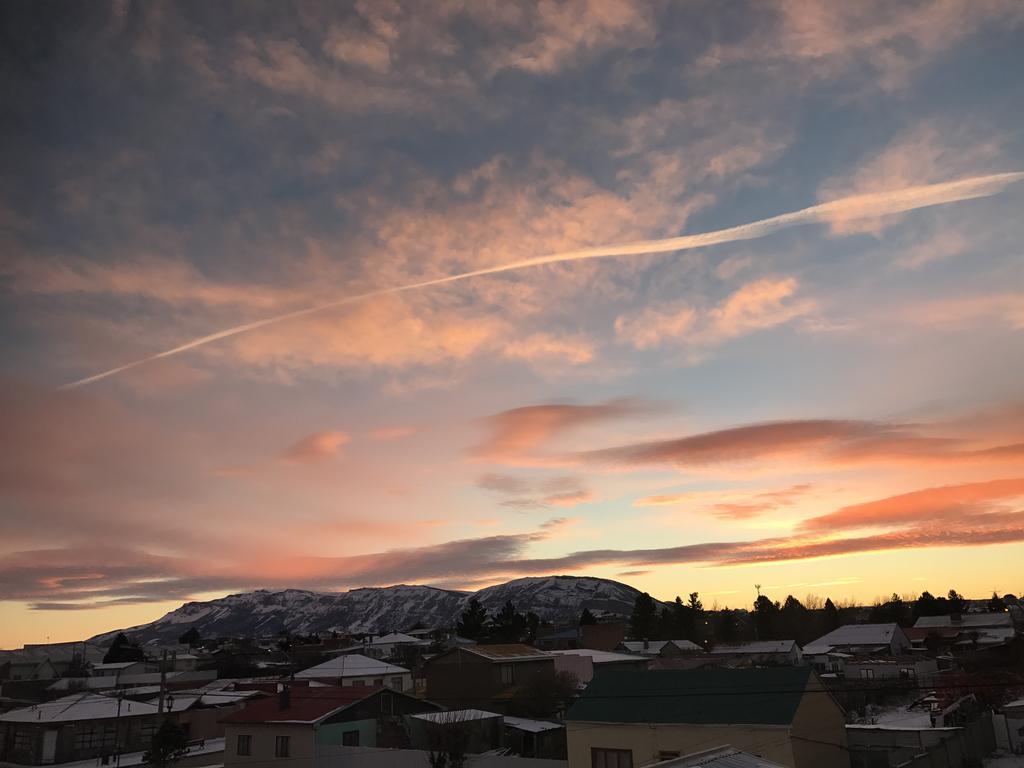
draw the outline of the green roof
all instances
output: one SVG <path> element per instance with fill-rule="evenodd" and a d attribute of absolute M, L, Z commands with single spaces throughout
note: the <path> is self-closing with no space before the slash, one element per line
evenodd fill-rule
<path fill-rule="evenodd" d="M 769 668 L 734 669 L 660 670 L 603 673 L 596 675 L 569 711 L 566 720 L 574 722 L 788 725 L 792 722 L 811 673 L 809 667 L 775 667 Z"/>

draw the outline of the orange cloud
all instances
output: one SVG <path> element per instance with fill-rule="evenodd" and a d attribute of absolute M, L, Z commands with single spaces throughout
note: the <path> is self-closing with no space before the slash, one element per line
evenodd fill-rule
<path fill-rule="evenodd" d="M 717 305 L 704 310 L 685 305 L 645 310 L 637 315 L 624 315 L 617 318 L 615 325 L 617 337 L 639 349 L 654 347 L 667 342 L 675 342 L 699 347 L 716 345 L 741 336 L 778 326 L 812 313 L 817 305 L 809 299 L 793 300 L 798 284 L 794 278 L 773 279 L 766 278 L 747 283 Z"/>
<path fill-rule="evenodd" d="M 502 412 L 487 419 L 491 434 L 471 451 L 471 455 L 478 460 L 508 463 L 528 463 L 544 460 L 532 455 L 538 446 L 578 428 L 630 415 L 643 409 L 638 402 L 627 400 L 615 400 L 597 405 L 554 404 L 522 407 Z"/>
<path fill-rule="evenodd" d="M 939 487 L 920 490 L 879 500 L 845 507 L 832 513 L 808 519 L 799 524 L 802 531 L 829 532 L 848 529 L 916 523 L 942 524 L 952 518 L 960 518 L 997 501 L 1024 498 L 1024 477 Z"/>
<path fill-rule="evenodd" d="M 315 462 L 340 455 L 343 447 L 349 442 L 349 437 L 345 433 L 337 431 L 325 431 L 306 436 L 292 445 L 281 455 L 281 459 L 287 463 L 302 464 Z"/>

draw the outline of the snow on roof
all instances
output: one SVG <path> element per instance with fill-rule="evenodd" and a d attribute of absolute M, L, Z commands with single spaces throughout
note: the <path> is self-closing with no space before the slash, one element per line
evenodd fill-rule
<path fill-rule="evenodd" d="M 358 654 L 349 654 L 335 657 L 318 665 L 301 671 L 295 674 L 295 679 L 361 677 L 384 676 L 402 674 L 407 674 L 410 670 Z"/>
<path fill-rule="evenodd" d="M 531 733 L 538 733 L 550 730 L 560 729 L 565 727 L 563 723 L 509 716 L 505 716 L 504 721 L 505 725 L 516 729 Z"/>
<path fill-rule="evenodd" d="M 461 709 L 436 712 L 417 713 L 410 716 L 414 718 L 431 722 L 445 724 L 452 724 L 456 723 L 502 717 L 500 714 L 478 709 Z"/>
<path fill-rule="evenodd" d="M 648 768 L 702 768 L 783 768 L 780 764 L 727 745 L 655 763 Z"/>
<path fill-rule="evenodd" d="M 8 712 L 0 716 L 0 722 L 18 722 L 49 723 L 130 717 L 159 714 L 159 708 L 153 704 L 125 699 L 120 701 L 113 697 L 92 693 L 79 693 L 52 701 Z"/>
<path fill-rule="evenodd" d="M 590 657 L 593 664 L 614 663 L 620 662 L 641 663 L 648 663 L 646 659 L 638 659 L 635 654 L 618 653 L 614 652 L 591 649 L 574 649 L 570 650 L 559 650 L 551 651 L 550 653 L 561 656 L 579 656 Z"/>
<path fill-rule="evenodd" d="M 139 664 L 145 664 L 145 661 L 128 661 L 130 662 L 102 663 L 93 664 L 92 667 L 94 670 L 113 671 L 127 668 Z"/>
<path fill-rule="evenodd" d="M 721 644 L 713 648 L 709 653 L 726 655 L 733 654 L 756 654 L 779 653 L 786 654 L 792 652 L 796 644 L 795 640 L 781 640 L 777 641 L 757 641 L 734 644 Z"/>
<path fill-rule="evenodd" d="M 827 652 L 817 648 L 821 645 L 828 648 L 851 645 L 886 645 L 890 644 L 896 632 L 900 631 L 897 623 L 885 623 L 883 624 L 859 624 L 842 626 L 808 644 L 808 649 L 815 649 L 807 652 L 818 653 Z"/>
<path fill-rule="evenodd" d="M 924 628 L 957 627 L 967 628 L 1006 627 L 1012 626 L 1012 619 L 1008 612 L 991 612 L 993 613 L 962 614 L 959 620 L 954 620 L 954 617 L 949 615 L 920 617 L 915 624 L 915 628 Z"/>
<path fill-rule="evenodd" d="M 493 645 L 480 645 L 463 647 L 462 650 L 488 659 L 502 661 L 531 660 L 551 658 L 553 654 L 522 644 L 497 644 Z"/>
<path fill-rule="evenodd" d="M 419 644 L 425 642 L 421 639 L 404 633 L 397 632 L 393 632 L 384 635 L 372 638 L 370 642 L 371 645 L 387 644 L 406 643 Z"/>
<path fill-rule="evenodd" d="M 674 645 L 681 650 L 685 651 L 702 652 L 703 650 L 700 646 L 688 640 L 682 639 L 678 640 L 652 641 L 624 641 L 621 645 L 628 649 L 630 653 L 652 654 L 656 655 L 660 653 L 664 646 L 670 643 Z"/>

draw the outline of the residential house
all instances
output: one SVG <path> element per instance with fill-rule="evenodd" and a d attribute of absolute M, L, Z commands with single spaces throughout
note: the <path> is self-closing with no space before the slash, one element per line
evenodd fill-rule
<path fill-rule="evenodd" d="M 253 701 L 240 710 L 224 718 L 225 738 L 224 765 L 228 768 L 247 766 L 262 768 L 269 763 L 279 762 L 282 767 L 305 762 L 311 765 L 321 748 L 335 746 L 403 746 L 404 730 L 401 725 L 404 716 L 411 713 L 438 710 L 437 706 L 387 688 L 379 687 L 373 689 L 355 686 L 285 686 L 275 695 Z"/>
<path fill-rule="evenodd" d="M 554 759 L 565 760 L 567 750 L 565 723 L 517 717 L 505 715 L 504 719 L 506 748 L 514 754 L 527 758 Z"/>
<path fill-rule="evenodd" d="M 621 641 L 615 650 L 647 656 L 664 658 L 700 654 L 705 651 L 702 647 L 688 640 L 669 640 L 655 641 L 645 640 Z"/>
<path fill-rule="evenodd" d="M 911 643 L 902 629 L 895 623 L 883 623 L 881 624 L 858 624 L 842 626 L 813 641 L 803 648 L 803 656 L 807 659 L 819 670 L 838 671 L 836 668 L 846 656 L 854 655 L 891 656 L 903 656 L 911 650 Z"/>
<path fill-rule="evenodd" d="M 370 658 L 381 660 L 395 659 L 400 655 L 403 649 L 412 648 L 427 648 L 431 644 L 429 640 L 412 636 L 402 633 L 393 632 L 385 635 L 368 637 L 362 642 L 329 652 L 333 654 L 360 654 Z"/>
<path fill-rule="evenodd" d="M 119 678 L 122 676 L 129 677 L 149 673 L 156 673 L 160 671 L 157 663 L 146 661 L 129 661 L 125 662 L 98 663 L 91 665 L 91 675 L 98 677 L 102 677 L 111 676 Z"/>
<path fill-rule="evenodd" d="M 916 647 L 925 648 L 931 643 L 953 649 L 962 648 L 991 647 L 1005 644 L 1014 638 L 1016 634 L 1011 615 L 1007 612 L 991 612 L 987 613 L 959 614 L 920 617 L 914 625 L 913 632 Z"/>
<path fill-rule="evenodd" d="M 624 622 L 610 622 L 602 621 L 596 624 L 584 625 L 580 626 L 580 647 L 589 649 L 611 651 L 616 649 L 621 642 L 625 639 L 628 627 Z"/>
<path fill-rule="evenodd" d="M 92 693 L 79 693 L 26 708 L 13 710 L 0 715 L 0 760 L 34 765 L 92 759 L 147 748 L 154 732 L 164 717 L 156 705 Z"/>
<path fill-rule="evenodd" d="M 637 655 L 579 648 L 574 650 L 552 651 L 555 656 L 555 671 L 571 673 L 582 684 L 588 683 L 598 671 L 624 671 L 643 670 L 648 668 L 650 664 L 650 658 Z"/>
<path fill-rule="evenodd" d="M 938 662 L 931 657 L 909 656 L 853 657 L 843 660 L 843 673 L 848 680 L 926 680 L 939 672 Z"/>
<path fill-rule="evenodd" d="M 772 640 L 730 644 L 718 644 L 708 652 L 717 660 L 752 665 L 798 665 L 803 663 L 803 655 L 799 646 L 795 640 Z"/>
<path fill-rule="evenodd" d="M 412 690 L 413 685 L 411 672 L 405 668 L 359 654 L 343 654 L 310 668 L 298 672 L 293 676 L 297 680 L 313 680 L 331 685 L 365 687 L 370 686 L 387 687 L 399 692 Z"/>
<path fill-rule="evenodd" d="M 410 744 L 413 749 L 441 751 L 451 744 L 458 744 L 463 753 L 481 753 L 505 747 L 503 714 L 477 709 L 456 709 L 410 715 L 406 718 Z"/>
<path fill-rule="evenodd" d="M 1024 697 L 1010 702 L 1000 707 L 998 713 L 993 717 L 997 746 L 1013 754 L 1024 755 Z"/>
<path fill-rule="evenodd" d="M 581 643 L 581 636 L 580 627 L 574 627 L 559 629 L 540 633 L 536 639 L 535 646 L 540 649 L 548 651 L 559 650 L 566 650 L 579 648 Z"/>
<path fill-rule="evenodd" d="M 664 670 L 597 675 L 567 713 L 568 768 L 636 768 L 704 749 L 710 744 L 727 744 L 792 768 L 843 768 L 849 765 L 846 749 L 845 714 L 809 667 L 783 667 L 734 669 L 710 668 L 691 670 Z"/>
<path fill-rule="evenodd" d="M 521 644 L 498 644 L 455 648 L 433 657 L 425 662 L 426 694 L 429 699 L 447 707 L 492 710 L 504 713 L 514 701 L 532 682 L 545 675 L 555 676 L 555 655 Z"/>

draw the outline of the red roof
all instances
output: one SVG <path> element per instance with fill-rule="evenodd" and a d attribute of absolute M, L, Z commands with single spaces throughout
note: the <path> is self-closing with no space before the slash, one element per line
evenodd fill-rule
<path fill-rule="evenodd" d="M 315 723 L 339 710 L 343 709 L 380 691 L 382 687 L 336 686 L 290 688 L 289 703 L 286 708 L 281 708 L 281 695 L 273 695 L 253 701 L 240 710 L 220 719 L 224 723 L 260 723 L 283 722 Z"/>

